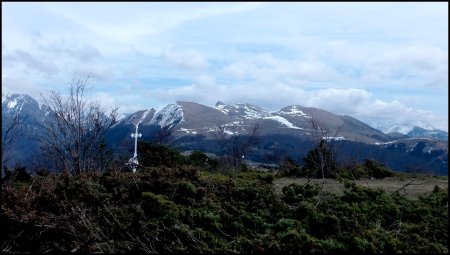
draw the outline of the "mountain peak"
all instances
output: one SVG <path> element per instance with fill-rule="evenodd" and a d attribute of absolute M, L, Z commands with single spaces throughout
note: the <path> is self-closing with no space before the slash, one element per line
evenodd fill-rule
<path fill-rule="evenodd" d="M 223 106 L 227 105 L 221 101 L 218 101 L 215 105 L 215 107 Z"/>
<path fill-rule="evenodd" d="M 30 96 L 26 94 L 10 94 L 3 97 L 2 98 L 2 111 L 4 110 L 8 112 L 14 112 L 18 113 L 23 111 L 21 110 L 24 110 L 28 113 L 34 113 L 35 111 L 39 111 L 39 105 L 37 101 Z"/>
<path fill-rule="evenodd" d="M 385 133 L 398 132 L 404 134 L 406 134 L 410 132 L 415 128 L 413 127 L 418 127 L 425 130 L 437 130 L 433 126 L 425 121 L 421 120 L 407 120 L 409 121 L 405 121 L 398 123 L 394 124 L 383 130 Z"/>

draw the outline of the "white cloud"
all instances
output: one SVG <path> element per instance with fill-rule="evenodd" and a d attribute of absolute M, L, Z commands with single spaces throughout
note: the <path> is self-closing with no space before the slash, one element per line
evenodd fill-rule
<path fill-rule="evenodd" d="M 228 14 L 238 13 L 257 8 L 263 4 L 259 3 L 203 3 L 202 5 L 186 3 L 170 3 L 166 4 L 154 3 L 109 3 L 105 9 L 105 3 L 75 3 L 43 4 L 47 12 L 73 22 L 83 27 L 94 34 L 107 40 L 126 44 L 130 44 L 137 41 L 145 36 L 157 36 L 169 30 L 172 30 L 188 22 Z"/>
<path fill-rule="evenodd" d="M 263 82 L 290 79 L 302 80 L 311 82 L 318 81 L 325 81 L 330 82 L 340 78 L 340 75 L 330 66 L 324 62 L 313 59 L 309 60 L 302 60 L 278 59 L 274 57 L 269 53 L 259 53 L 254 55 L 241 57 L 237 60 L 222 68 L 222 73 L 226 76 L 239 80 L 251 79 Z"/>
<path fill-rule="evenodd" d="M 67 56 L 72 57 L 82 62 L 88 62 L 100 56 L 99 50 L 95 47 L 91 45 L 85 44 L 80 44 L 77 40 L 69 41 L 63 40 L 59 42 L 53 42 L 46 44 L 40 44 L 39 47 L 43 50 L 50 54 L 54 54 L 59 57 L 63 56 Z"/>
<path fill-rule="evenodd" d="M 208 63 L 204 56 L 198 52 L 192 49 L 184 50 L 174 50 L 172 46 L 170 46 L 163 51 L 162 56 L 168 61 L 178 67 L 184 69 L 197 72 L 207 69 Z"/>
<path fill-rule="evenodd" d="M 397 123 L 404 120 L 424 120 L 441 129 L 447 130 L 448 117 L 440 116 L 424 110 L 411 108 L 396 100 L 387 101 L 375 98 L 372 93 L 364 89 L 351 88 L 343 89 L 336 89 L 332 88 L 328 89 L 306 90 L 288 85 L 290 84 L 279 82 L 274 84 L 248 83 L 237 85 L 228 86 L 220 85 L 212 78 L 208 76 L 202 76 L 197 78 L 192 85 L 166 91 L 160 90 L 161 89 L 149 91 L 148 94 L 161 100 L 173 101 L 180 100 L 199 102 L 208 105 L 212 105 L 219 100 L 228 103 L 250 103 L 259 106 L 268 110 L 276 110 L 289 105 L 298 105 L 321 108 L 337 114 L 342 114 L 349 115 L 361 120 L 370 122 L 375 119 L 380 123 L 386 125 Z"/>
<path fill-rule="evenodd" d="M 379 78 L 387 80 L 392 79 L 406 78 L 407 79 L 418 79 L 419 84 L 416 85 L 426 86 L 433 85 L 435 80 L 441 81 L 443 83 L 434 85 L 444 86 L 448 85 L 448 51 L 445 51 L 440 48 L 435 46 L 413 45 L 409 45 L 409 46 L 383 52 L 379 55 L 368 61 L 366 73 L 376 74 Z M 447 79 L 441 80 L 440 77 L 446 77 Z"/>
<path fill-rule="evenodd" d="M 228 93 L 228 90 L 224 86 L 218 85 L 214 78 L 206 75 L 200 75 L 194 80 L 193 84 L 172 89 L 153 89 L 147 90 L 146 95 L 157 99 L 158 100 L 169 102 L 182 101 L 189 101 L 201 103 L 208 105 L 214 104 L 216 99 L 217 95 L 224 95 Z"/>
<path fill-rule="evenodd" d="M 57 65 L 50 60 L 43 58 L 34 56 L 28 52 L 21 50 L 16 50 L 12 55 L 8 55 L 4 57 L 7 62 L 23 64 L 27 69 L 38 71 L 48 76 L 57 75 L 60 71 Z"/>
<path fill-rule="evenodd" d="M 372 123 L 376 123 L 382 126 L 386 127 L 395 123 L 408 122 L 419 120 L 427 122 L 431 124 L 435 127 L 444 131 L 448 131 L 448 116 L 437 115 L 430 111 L 419 109 L 415 109 L 407 106 L 395 100 L 387 102 L 379 100 L 375 100 L 367 103 L 365 108 L 360 108 L 362 109 L 353 116 L 365 121 Z"/>
<path fill-rule="evenodd" d="M 41 101 L 41 95 L 40 93 L 42 92 L 41 87 L 37 84 L 35 83 L 22 78 L 21 78 L 2 77 L 2 93 L 8 94 L 15 93 L 21 94 L 24 93 L 28 94 L 38 101 Z"/>
<path fill-rule="evenodd" d="M 92 64 L 80 64 L 76 66 L 75 66 L 72 73 L 76 73 L 83 76 L 89 76 L 98 81 L 111 81 L 115 79 L 115 74 L 112 68 L 106 65 Z"/>
<path fill-rule="evenodd" d="M 448 51 L 442 48 L 431 44 L 417 43 L 396 44 L 388 43 L 357 43 L 346 41 L 331 41 L 322 45 L 322 51 L 317 53 L 320 59 L 324 61 L 331 61 L 335 63 L 335 67 L 350 81 L 357 81 L 359 86 L 388 86 L 393 83 L 397 86 L 431 87 L 448 87 Z"/>
<path fill-rule="evenodd" d="M 98 92 L 90 96 L 92 97 L 89 99 L 96 102 L 98 102 L 103 106 L 101 107 L 106 107 L 107 109 L 111 109 L 119 105 L 118 100 L 117 98 L 110 94 L 105 92 Z"/>
<path fill-rule="evenodd" d="M 444 126 L 448 110 L 448 74 L 448 3 L 376 3 L 348 3 L 344 4 L 298 3 L 289 4 L 245 3 L 39 3 L 17 4 L 5 2 L 2 12 L 2 76 L 14 81 L 26 93 L 35 88 L 45 89 L 58 87 L 70 80 L 75 71 L 84 74 L 90 73 L 101 84 L 108 84 L 108 94 L 120 99 L 119 103 L 127 109 L 135 109 L 132 104 L 149 106 L 153 103 L 168 103 L 177 100 L 190 100 L 210 105 L 221 99 L 227 103 L 248 102 L 273 110 L 291 104 L 320 107 L 333 112 L 349 114 L 358 118 L 372 118 L 387 121 L 409 116 L 429 119 Z M 164 47 L 175 42 L 177 47 Z M 130 94 L 125 101 L 124 94 Z"/>
<path fill-rule="evenodd" d="M 371 97 L 371 93 L 365 90 L 361 89 L 336 89 L 330 88 L 332 89 L 324 89 L 310 92 L 310 96 L 308 97 L 308 101 L 306 106 L 312 106 L 327 109 L 335 113 L 344 114 L 356 114 L 367 106 L 367 103 Z"/>

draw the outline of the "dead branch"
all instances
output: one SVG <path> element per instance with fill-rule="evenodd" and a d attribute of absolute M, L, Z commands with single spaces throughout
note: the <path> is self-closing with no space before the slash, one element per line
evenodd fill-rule
<path fill-rule="evenodd" d="M 406 195 L 406 190 L 405 188 L 412 185 L 423 185 L 431 182 L 432 181 L 428 181 L 421 183 L 412 183 L 416 180 L 411 180 L 411 181 L 401 187 L 395 191 L 391 193 L 391 195 L 400 191 L 401 190 L 403 190 L 405 193 Z"/>

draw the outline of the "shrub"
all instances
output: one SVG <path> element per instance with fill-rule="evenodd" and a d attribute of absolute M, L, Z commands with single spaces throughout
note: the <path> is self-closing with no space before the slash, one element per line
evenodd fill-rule
<path fill-rule="evenodd" d="M 306 176 L 306 173 L 304 173 L 302 168 L 295 163 L 295 161 L 288 157 L 284 158 L 279 167 L 280 170 L 284 176 Z"/>
<path fill-rule="evenodd" d="M 315 174 L 310 177 L 323 178 L 328 178 L 333 177 L 337 169 L 337 165 L 334 154 L 332 149 L 325 140 L 321 140 L 318 146 L 312 150 L 308 152 L 306 156 L 303 158 L 304 164 L 305 162 L 305 167 L 309 172 Z"/>
<path fill-rule="evenodd" d="M 200 151 L 193 151 L 188 157 L 189 162 L 194 166 L 195 166 L 199 167 L 208 171 L 218 171 L 219 169 L 219 162 L 216 160 L 207 156 L 206 154 Z"/>
<path fill-rule="evenodd" d="M 370 177 L 378 178 L 382 178 L 395 176 L 394 172 L 383 165 L 375 161 L 376 160 L 365 159 L 365 162 L 362 164 L 356 164 L 344 167 L 338 170 L 337 175 L 338 176 L 345 179 L 351 179 L 372 178 Z"/>
<path fill-rule="evenodd" d="M 140 164 L 146 167 L 158 166 L 162 166 L 173 167 L 181 165 L 186 165 L 188 162 L 188 158 L 184 156 L 178 151 L 172 148 L 162 145 L 146 142 L 138 142 L 138 150 L 140 151 L 139 160 Z"/>
<path fill-rule="evenodd" d="M 6 168 L 4 169 L 4 173 L 3 182 L 10 182 L 14 181 L 21 182 L 26 182 L 30 181 L 31 177 L 29 173 L 26 171 L 26 167 L 18 166 L 12 171 Z"/>
<path fill-rule="evenodd" d="M 311 185 L 308 183 L 304 185 L 300 185 L 294 183 L 287 186 L 286 186 L 282 189 L 283 195 L 283 199 L 286 203 L 291 204 L 302 202 L 303 200 L 312 198 L 317 195 L 320 191 L 320 188 L 318 184 Z"/>
<path fill-rule="evenodd" d="M 391 177 L 395 175 L 394 173 L 383 165 L 373 160 L 367 159 L 366 158 L 364 165 L 366 167 L 368 174 L 376 178 L 380 178 Z"/>
<path fill-rule="evenodd" d="M 54 252 L 121 253 L 137 252 L 156 253 L 330 253 L 338 252 L 353 253 L 412 253 L 425 252 L 448 253 L 448 189 L 435 188 L 432 192 L 412 201 L 396 193 L 388 195 L 385 191 L 361 187 L 347 181 L 343 195 L 321 192 L 320 185 L 290 185 L 283 188 L 281 197 L 274 191 L 271 174 L 252 171 L 226 175 L 199 170 L 188 163 L 187 165 L 148 167 L 134 173 L 120 173 L 110 172 L 72 176 L 52 173 L 46 176 L 32 176 L 29 182 L 5 182 L 2 190 L 0 247 L 4 253 Z"/>

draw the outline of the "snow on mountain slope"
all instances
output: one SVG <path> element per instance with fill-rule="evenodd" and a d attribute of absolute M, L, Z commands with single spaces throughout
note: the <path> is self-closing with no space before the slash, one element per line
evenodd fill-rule
<path fill-rule="evenodd" d="M 120 123 L 137 125 L 135 124 L 150 125 L 159 125 L 163 128 L 171 128 L 184 120 L 184 115 L 183 110 L 181 106 L 177 104 L 169 104 L 164 106 L 142 110 L 130 115 L 118 122 L 115 126 L 119 125 Z"/>
<path fill-rule="evenodd" d="M 137 122 L 140 124 L 142 123 L 142 120 L 143 122 L 148 115 L 152 109 L 149 109 L 145 111 L 140 118 L 141 119 Z"/>
<path fill-rule="evenodd" d="M 184 116 L 182 107 L 180 105 L 176 104 L 169 104 L 163 107 L 159 107 L 155 109 L 155 112 L 152 118 L 147 124 L 150 124 L 159 125 L 163 128 L 167 127 L 170 128 L 184 120 Z"/>
<path fill-rule="evenodd" d="M 4 96 L 6 97 L 2 97 L 2 109 L 9 113 L 20 113 L 23 109 L 24 107 L 28 108 L 24 110 L 36 110 L 35 108 L 39 109 L 39 105 L 38 105 L 37 101 L 28 95 L 24 94 L 12 94 L 8 95 Z M 27 109 L 30 108 L 32 109 Z"/>
<path fill-rule="evenodd" d="M 392 125 L 382 130 L 385 133 L 397 132 L 402 134 L 406 134 L 410 133 L 413 129 L 414 127 L 418 127 L 427 130 L 436 130 L 433 126 L 426 122 L 421 120 L 417 120 L 413 121 L 405 121 L 398 123 Z"/>
<path fill-rule="evenodd" d="M 10 116 L 20 115 L 24 120 L 26 119 L 28 123 L 42 123 L 49 115 L 52 111 L 48 106 L 44 104 L 40 105 L 37 100 L 26 94 L 10 94 L 2 97 L 2 114 Z"/>
<path fill-rule="evenodd" d="M 270 113 L 267 112 L 257 107 L 247 104 L 241 104 L 243 105 L 238 104 L 238 106 L 242 107 L 244 110 L 244 118 L 249 119 L 254 119 L 261 118 L 266 116 L 270 116 Z"/>
<path fill-rule="evenodd" d="M 275 112 L 275 113 L 291 115 L 297 117 L 299 117 L 312 118 L 312 117 L 302 111 L 299 106 L 293 105 L 295 106 L 292 106 L 286 107 L 280 110 Z"/>
<path fill-rule="evenodd" d="M 297 127 L 290 122 L 284 118 L 280 116 L 269 116 L 267 117 L 262 118 L 265 119 L 269 119 L 274 120 L 289 128 L 296 129 L 302 129 L 304 128 Z"/>
<path fill-rule="evenodd" d="M 271 113 L 268 112 L 258 107 L 248 104 L 239 103 L 230 105 L 227 105 L 220 101 L 218 102 L 217 102 L 214 108 L 218 110 L 231 117 L 234 117 L 240 119 L 255 119 L 262 118 L 267 116 L 271 116 Z"/>
<path fill-rule="evenodd" d="M 413 128 L 412 126 L 402 125 L 394 125 L 384 130 L 384 133 L 388 133 L 397 132 L 402 134 L 406 134 L 410 132 Z"/>
<path fill-rule="evenodd" d="M 227 105 L 220 101 L 218 101 L 215 106 L 214 108 L 226 114 L 228 114 L 229 110 L 227 107 Z"/>

